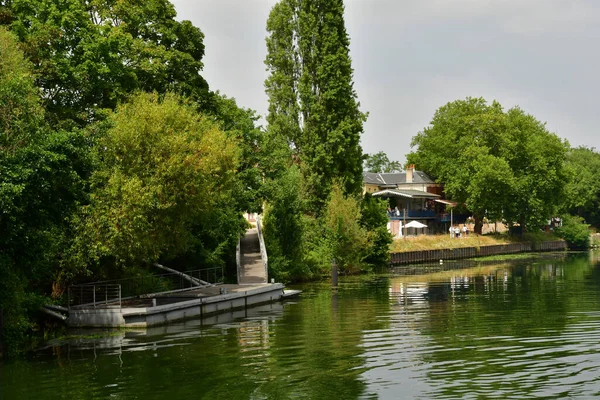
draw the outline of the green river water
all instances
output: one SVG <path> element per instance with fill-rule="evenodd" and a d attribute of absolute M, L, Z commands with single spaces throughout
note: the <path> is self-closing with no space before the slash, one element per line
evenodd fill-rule
<path fill-rule="evenodd" d="M 452 263 L 429 267 L 426 274 L 421 268 L 387 274 L 341 279 L 339 289 L 333 290 L 327 282 L 300 286 L 304 294 L 290 302 L 273 304 L 232 315 L 222 315 L 205 322 L 194 320 L 141 332 L 118 332 L 105 337 L 51 342 L 28 357 L 0 364 L 0 399 L 343 399 L 366 398 L 404 399 L 555 398 L 600 398 L 600 262 L 596 253 L 575 253 L 567 255 L 548 255 L 508 262 Z"/>

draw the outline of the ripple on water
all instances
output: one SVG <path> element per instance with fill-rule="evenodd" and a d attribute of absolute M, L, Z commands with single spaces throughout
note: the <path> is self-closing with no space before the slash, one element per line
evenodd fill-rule
<path fill-rule="evenodd" d="M 361 398 L 471 399 L 486 398 L 594 398 L 600 394 L 600 282 L 599 268 L 580 256 L 534 263 L 521 261 L 517 266 L 484 266 L 421 276 L 399 277 L 351 278 L 334 291 L 327 285 L 309 285 L 304 296 L 275 310 L 269 307 L 241 319 L 218 319 L 221 324 L 206 326 L 196 320 L 137 334 L 129 333 L 103 340 L 56 345 L 30 359 L 0 366 L 0 398 L 189 398 L 196 397 L 213 398 Z"/>

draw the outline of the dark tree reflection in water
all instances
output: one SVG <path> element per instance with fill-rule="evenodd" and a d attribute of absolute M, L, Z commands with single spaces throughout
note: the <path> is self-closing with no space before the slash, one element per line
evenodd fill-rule
<path fill-rule="evenodd" d="M 304 294 L 292 302 L 268 305 L 233 315 L 222 315 L 205 322 L 195 320 L 140 332 L 116 332 L 105 337 L 51 342 L 45 348 L 25 358 L 0 364 L 0 399 L 39 398 L 178 398 L 286 399 L 309 398 L 531 398 L 596 397 L 600 392 L 600 278 L 597 253 L 576 253 L 567 255 L 547 255 L 511 262 L 458 263 L 410 268 L 410 275 L 389 274 L 346 278 L 336 290 L 326 282 L 303 285 Z"/>

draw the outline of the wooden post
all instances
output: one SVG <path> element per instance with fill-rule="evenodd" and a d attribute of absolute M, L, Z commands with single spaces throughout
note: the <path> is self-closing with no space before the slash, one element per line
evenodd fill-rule
<path fill-rule="evenodd" d="M 334 257 L 332 264 L 332 285 L 333 287 L 337 287 L 338 285 L 338 271 L 337 264 L 335 259 Z"/>

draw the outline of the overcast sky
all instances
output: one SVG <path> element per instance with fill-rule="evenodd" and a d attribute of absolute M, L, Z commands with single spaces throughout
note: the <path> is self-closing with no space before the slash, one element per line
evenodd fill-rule
<path fill-rule="evenodd" d="M 547 124 L 549 130 L 568 140 L 573 146 L 586 145 L 600 149 L 600 137 L 597 120 L 600 113 L 600 0 L 346 0 L 345 20 L 351 43 L 355 87 L 363 111 L 369 111 L 369 116 L 362 139 L 363 150 L 368 153 L 385 151 L 391 159 L 404 161 L 412 136 L 427 126 L 435 110 L 445 103 L 469 96 L 497 100 L 506 108 L 517 105 Z M 204 75 L 212 89 L 236 98 L 239 105 L 257 110 L 263 116 L 267 110 L 267 98 L 264 92 L 266 19 L 276 0 L 173 0 L 180 19 L 189 19 L 205 33 Z"/>

